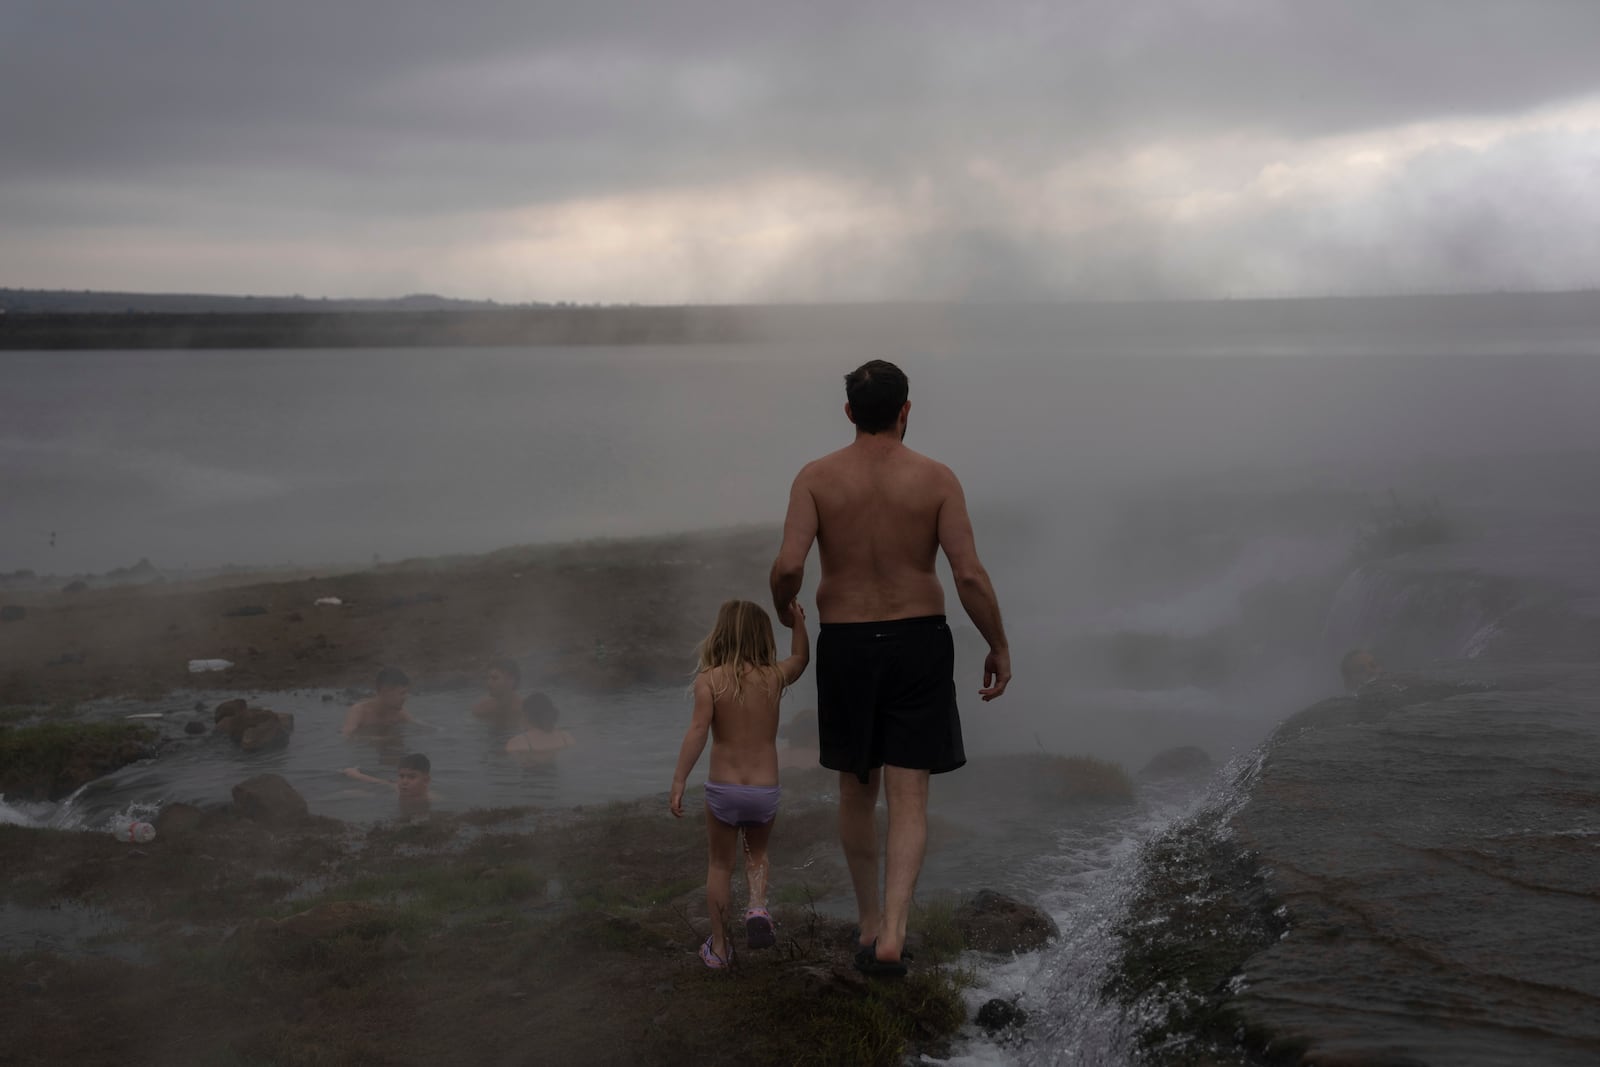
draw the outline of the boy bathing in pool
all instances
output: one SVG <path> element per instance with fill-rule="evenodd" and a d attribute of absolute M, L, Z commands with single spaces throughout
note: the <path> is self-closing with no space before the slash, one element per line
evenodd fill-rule
<path fill-rule="evenodd" d="M 698 950 L 702 961 L 713 970 L 725 967 L 732 956 L 725 923 L 730 907 L 732 873 L 740 830 L 744 831 L 749 899 L 744 921 L 749 948 L 771 947 L 777 939 L 766 907 L 768 846 L 780 796 L 776 739 L 779 725 L 779 702 L 784 690 L 802 675 L 811 658 L 803 613 L 798 604 L 792 604 L 793 626 L 790 657 L 778 663 L 770 618 L 760 606 L 746 601 L 728 601 L 721 606 L 714 628 L 701 645 L 691 724 L 682 744 L 673 779 L 669 805 L 673 816 L 682 817 L 687 776 L 699 759 L 709 734 L 712 745 L 705 797 L 708 840 L 707 905 L 713 931 Z"/>

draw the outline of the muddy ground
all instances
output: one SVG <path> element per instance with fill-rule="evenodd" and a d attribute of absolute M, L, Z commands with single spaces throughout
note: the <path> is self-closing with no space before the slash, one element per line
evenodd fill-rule
<path fill-rule="evenodd" d="M 603 689 L 684 679 L 693 666 L 693 647 L 711 624 L 718 604 L 733 596 L 768 602 L 766 576 L 778 544 L 777 530 L 763 528 L 637 540 L 509 549 L 481 556 L 419 560 L 344 573 L 232 577 L 199 582 L 153 582 L 64 592 L 56 588 L 0 590 L 0 603 L 23 609 L 25 618 L 0 623 L 0 706 L 71 704 L 98 697 L 154 696 L 201 682 L 208 688 L 263 690 L 328 686 L 370 686 L 379 667 L 399 663 L 422 685 L 469 676 L 475 684 L 490 658 L 539 656 L 544 676 L 566 684 Z M 190 675 L 187 664 L 196 659 L 225 659 L 235 666 L 219 673 Z M 339 607 L 316 607 L 315 600 L 339 598 Z"/>
<path fill-rule="evenodd" d="M 910 1052 L 940 1049 L 966 1016 L 958 993 L 966 975 L 951 963 L 961 947 L 948 904 L 935 903 L 918 917 L 920 955 L 908 980 L 868 982 L 849 965 L 854 936 L 846 923 L 820 915 L 810 901 L 843 890 L 831 808 L 815 803 L 787 810 L 773 846 L 773 909 L 781 934 L 776 948 L 739 952 L 729 973 L 708 972 L 692 949 L 709 928 L 703 901 L 704 843 L 697 832 L 664 833 L 657 800 L 555 815 L 525 810 L 479 811 L 364 829 L 320 818 L 290 829 L 264 827 L 224 811 L 165 813 L 157 840 L 133 846 L 104 835 L 0 827 L 0 854 L 6 858 L 5 908 L 11 924 L 50 911 L 57 936 L 39 950 L 0 955 L 0 1064 L 457 1064 L 898 1063 Z M 58 933 L 80 915 L 84 936 Z"/>

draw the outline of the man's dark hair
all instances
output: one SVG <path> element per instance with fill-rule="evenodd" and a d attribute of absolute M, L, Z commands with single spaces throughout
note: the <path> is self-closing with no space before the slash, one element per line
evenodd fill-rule
<path fill-rule="evenodd" d="M 532 692 L 524 698 L 522 709 L 529 726 L 547 732 L 554 729 L 558 721 L 559 713 L 547 694 L 540 692 Z"/>
<path fill-rule="evenodd" d="M 431 765 L 427 756 L 420 753 L 413 753 L 401 757 L 397 764 L 398 769 L 405 769 L 414 770 L 424 774 L 431 774 Z"/>
<path fill-rule="evenodd" d="M 381 689 L 393 686 L 407 687 L 411 684 L 408 676 L 399 668 L 390 666 L 382 668 L 378 673 L 376 679 L 376 688 Z"/>
<path fill-rule="evenodd" d="M 520 666 L 513 659 L 495 659 L 488 664 L 488 670 L 498 671 L 507 675 L 516 683 L 521 683 L 521 673 Z"/>
<path fill-rule="evenodd" d="M 908 397 L 908 381 L 904 373 L 894 364 L 881 360 L 871 360 L 845 376 L 847 396 L 855 426 L 863 432 L 875 434 L 894 428 L 900 412 Z"/>

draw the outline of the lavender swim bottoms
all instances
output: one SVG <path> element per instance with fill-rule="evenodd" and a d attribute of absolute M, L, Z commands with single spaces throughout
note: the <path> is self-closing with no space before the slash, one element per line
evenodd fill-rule
<path fill-rule="evenodd" d="M 775 818 L 780 797 L 780 786 L 754 786 L 720 783 L 707 780 L 705 784 L 705 797 L 707 806 L 712 816 L 725 825 L 736 826 L 758 826 L 768 824 Z"/>

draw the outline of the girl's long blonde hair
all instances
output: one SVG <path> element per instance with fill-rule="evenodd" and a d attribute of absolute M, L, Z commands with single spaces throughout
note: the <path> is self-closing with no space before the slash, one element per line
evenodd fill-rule
<path fill-rule="evenodd" d="M 775 640 L 770 618 L 762 607 L 752 602 L 740 600 L 728 600 L 720 606 L 714 627 L 698 647 L 698 673 L 725 666 L 730 668 L 731 689 L 735 699 L 741 694 L 743 672 L 748 668 L 776 674 L 781 689 L 783 680 L 777 669 Z"/>

